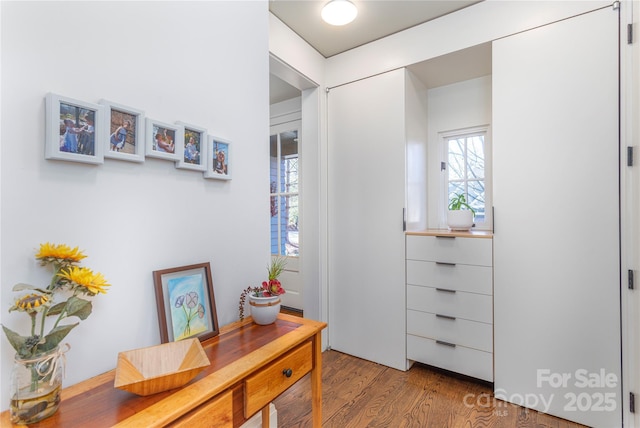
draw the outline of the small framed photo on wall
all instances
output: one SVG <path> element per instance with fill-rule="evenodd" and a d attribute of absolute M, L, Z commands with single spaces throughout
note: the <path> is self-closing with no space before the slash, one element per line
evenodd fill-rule
<path fill-rule="evenodd" d="M 48 93 L 45 102 L 46 126 L 45 158 L 93 164 L 102 164 L 104 159 L 102 142 L 106 133 L 106 125 L 104 115 L 104 109 L 102 105 L 85 102 L 55 94 Z"/>
<path fill-rule="evenodd" d="M 145 134 L 146 142 L 146 156 L 151 157 L 169 160 L 176 162 L 183 156 L 184 142 L 184 129 L 182 125 L 164 123 L 147 118 Z"/>
<path fill-rule="evenodd" d="M 145 125 L 144 122 L 144 112 L 140 110 L 118 104 L 106 100 L 102 100 L 98 103 L 105 106 L 105 110 L 108 121 L 108 137 L 104 141 L 104 157 L 109 158 L 118 159 L 135 162 L 144 162 L 145 149 L 144 142 Z"/>
<path fill-rule="evenodd" d="M 209 139 L 209 146 L 207 164 L 207 168 L 204 173 L 204 177 L 214 179 L 227 180 L 231 180 L 231 163 L 233 155 L 231 151 L 231 142 L 222 138 L 210 136 Z"/>
<path fill-rule="evenodd" d="M 177 168 L 194 170 L 197 171 L 206 171 L 208 140 L 207 129 L 182 122 L 176 122 L 184 128 L 184 141 L 183 154 L 176 164 Z"/>

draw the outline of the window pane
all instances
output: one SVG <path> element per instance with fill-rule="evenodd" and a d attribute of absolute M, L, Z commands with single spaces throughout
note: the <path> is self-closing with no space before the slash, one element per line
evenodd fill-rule
<path fill-rule="evenodd" d="M 462 179 L 465 177 L 464 162 L 464 138 L 460 139 L 451 139 L 448 143 L 448 172 L 449 180 Z"/>
<path fill-rule="evenodd" d="M 474 136 L 467 139 L 467 163 L 468 179 L 480 179 L 484 178 L 484 166 L 485 162 L 484 147 L 484 140 L 483 136 Z"/>
<path fill-rule="evenodd" d="M 297 160 L 298 156 L 298 145 L 297 130 L 292 131 L 288 131 L 280 133 L 281 155 L 280 163 L 281 167 L 280 187 L 280 191 L 283 192 L 297 191 L 297 163 L 296 161 L 294 177 L 290 176 L 290 164 L 289 160 L 293 159 Z M 295 183 L 295 190 L 289 190 L 292 179 Z"/>
<path fill-rule="evenodd" d="M 279 239 L 279 231 L 278 222 L 280 218 L 278 214 L 280 211 L 278 206 L 278 202 L 280 198 L 277 196 L 271 196 L 271 219 L 270 223 L 271 233 L 271 253 L 277 255 L 281 254 L 279 247 L 280 240 Z"/>
<path fill-rule="evenodd" d="M 298 229 L 298 221 L 299 217 L 298 204 L 298 196 L 285 196 L 285 211 L 283 214 L 285 226 L 282 232 L 282 239 L 285 244 L 285 255 L 290 256 L 296 256 L 299 254 Z"/>
<path fill-rule="evenodd" d="M 468 181 L 468 196 L 467 201 L 472 208 L 476 211 L 476 221 L 483 221 L 485 216 L 485 190 L 484 181 Z"/>
<path fill-rule="evenodd" d="M 464 182 L 449 182 L 448 195 L 449 195 L 448 200 L 449 202 L 453 196 L 457 194 L 464 194 L 465 192 Z M 447 204 L 448 206 L 448 201 Z"/>

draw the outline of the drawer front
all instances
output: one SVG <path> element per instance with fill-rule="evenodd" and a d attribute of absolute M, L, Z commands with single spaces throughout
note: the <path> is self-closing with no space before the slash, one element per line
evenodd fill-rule
<path fill-rule="evenodd" d="M 473 377 L 487 381 L 493 382 L 493 357 L 492 353 L 481 351 L 460 346 L 453 347 L 438 343 L 431 339 L 408 335 L 407 338 L 407 355 L 408 359 L 416 361 Z"/>
<path fill-rule="evenodd" d="M 444 288 L 477 293 L 489 295 L 493 295 L 493 271 L 491 267 L 483 266 L 456 264 L 447 264 L 425 261 L 407 260 L 406 270 L 407 280 L 408 284 L 427 286 L 435 288 Z"/>
<path fill-rule="evenodd" d="M 306 374 L 310 372 L 313 367 L 312 350 L 312 345 L 310 341 L 289 352 L 259 371 L 247 378 L 245 382 L 245 403 L 244 408 L 245 418 L 248 418 L 272 401 L 278 396 Z"/>
<path fill-rule="evenodd" d="M 472 238 L 450 237 L 422 236 L 408 235 L 406 238 L 406 249 L 407 259 L 476 265 L 485 266 L 492 266 L 492 240 L 487 238 Z"/>
<path fill-rule="evenodd" d="M 439 340 L 454 344 L 487 352 L 493 352 L 493 330 L 491 324 L 484 323 L 430 313 L 410 310 L 407 310 L 407 333 L 417 336 Z"/>
<path fill-rule="evenodd" d="M 409 309 L 436 314 L 446 315 L 469 320 L 493 324 L 492 296 L 458 291 L 449 291 L 445 289 L 408 285 L 407 288 L 407 309 Z"/>
<path fill-rule="evenodd" d="M 194 427 L 213 428 L 233 428 L 233 422 L 232 390 L 220 394 L 187 414 L 168 426 L 173 427 L 177 427 L 190 428 Z"/>

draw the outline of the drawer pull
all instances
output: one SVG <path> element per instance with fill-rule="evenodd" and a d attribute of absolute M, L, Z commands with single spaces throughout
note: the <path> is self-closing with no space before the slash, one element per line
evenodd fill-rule
<path fill-rule="evenodd" d="M 436 314 L 436 317 L 439 318 L 450 320 L 456 320 L 456 317 L 445 315 L 440 314 Z"/>
<path fill-rule="evenodd" d="M 452 343 L 444 341 L 438 340 L 436 340 L 436 342 L 437 344 L 446 346 L 454 348 L 456 347 L 456 345 Z"/>
<path fill-rule="evenodd" d="M 453 239 L 455 239 L 455 236 L 447 235 L 435 235 L 436 238 Z"/>
<path fill-rule="evenodd" d="M 292 369 L 288 368 L 290 369 L 284 369 L 282 373 L 284 373 L 282 374 L 288 378 L 290 378 L 291 377 L 293 373 Z"/>
<path fill-rule="evenodd" d="M 438 265 L 451 266 L 455 266 L 456 264 L 457 263 L 445 262 L 435 262 L 437 266 Z"/>
<path fill-rule="evenodd" d="M 441 288 L 436 288 L 436 291 L 448 293 L 456 293 L 456 290 L 447 289 Z"/>

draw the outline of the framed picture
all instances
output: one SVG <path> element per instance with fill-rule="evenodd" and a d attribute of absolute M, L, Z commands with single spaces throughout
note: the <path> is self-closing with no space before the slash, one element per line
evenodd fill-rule
<path fill-rule="evenodd" d="M 147 118 L 145 135 L 146 139 L 146 156 L 175 161 L 176 162 L 182 158 L 184 134 L 184 129 L 182 125 L 164 123 Z"/>
<path fill-rule="evenodd" d="M 104 157 L 118 159 L 135 162 L 144 162 L 145 149 L 144 142 L 145 125 L 144 122 L 144 112 L 140 110 L 118 104 L 106 100 L 102 100 L 98 103 L 105 106 L 105 113 L 107 118 L 108 136 L 104 141 Z"/>
<path fill-rule="evenodd" d="M 104 117 L 104 107 L 100 105 L 72 99 L 55 94 L 48 93 L 45 100 L 46 128 L 45 158 L 95 164 L 102 164 L 104 159 L 102 142 L 106 133 L 106 125 Z"/>
<path fill-rule="evenodd" d="M 205 171 L 206 167 L 208 142 L 207 130 L 203 128 L 192 125 L 182 122 L 176 122 L 184 128 L 184 141 L 183 154 L 176 164 L 176 168 L 188 169 L 198 171 Z"/>
<path fill-rule="evenodd" d="M 162 343 L 173 342 L 188 338 L 196 337 L 201 341 L 218 335 L 219 331 L 214 296 L 210 265 L 208 262 L 186 266 L 156 271 L 153 272 L 161 339 Z"/>
<path fill-rule="evenodd" d="M 231 147 L 231 142 L 217 137 L 209 137 L 209 155 L 207 161 L 207 167 L 204 173 L 204 178 L 209 178 L 225 180 L 231 180 L 231 162 L 232 158 Z"/>

